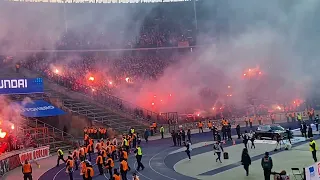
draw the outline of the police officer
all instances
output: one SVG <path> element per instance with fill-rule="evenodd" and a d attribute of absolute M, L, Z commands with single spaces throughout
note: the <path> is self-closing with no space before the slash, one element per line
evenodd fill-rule
<path fill-rule="evenodd" d="M 24 176 L 24 180 L 32 180 L 32 168 L 30 162 L 29 164 L 27 160 L 25 160 L 25 162 L 22 167 L 22 172 Z"/>
<path fill-rule="evenodd" d="M 113 177 L 112 180 L 120 180 L 120 175 L 117 169 L 114 169 L 114 173 L 112 177 Z"/>
<path fill-rule="evenodd" d="M 265 156 L 263 157 L 261 161 L 261 165 L 263 169 L 264 173 L 264 176 L 265 180 L 270 180 L 271 172 L 273 165 L 272 158 L 270 157 L 268 152 L 265 152 Z"/>
<path fill-rule="evenodd" d="M 76 168 L 75 166 L 75 170 L 78 170 L 78 162 L 77 162 L 79 159 L 79 153 L 76 147 L 75 147 L 73 152 L 72 155 Z"/>
<path fill-rule="evenodd" d="M 140 146 L 141 145 L 138 145 L 135 151 L 136 155 L 136 159 L 138 164 L 137 171 L 141 170 L 140 169 L 141 167 L 143 171 L 145 167 L 144 166 L 141 161 L 142 157 L 142 150 Z"/>
<path fill-rule="evenodd" d="M 60 161 L 61 160 L 66 163 L 66 161 L 63 156 L 64 154 L 62 150 L 60 149 L 59 148 L 57 152 L 58 154 L 57 164 L 56 167 L 60 166 L 59 165 Z"/>
<path fill-rule="evenodd" d="M 309 148 L 312 153 L 312 156 L 315 162 L 317 162 L 317 159 L 316 152 L 318 149 L 318 147 L 316 143 L 313 139 L 314 138 L 310 138 L 310 143 L 309 144 L 310 148 Z"/>

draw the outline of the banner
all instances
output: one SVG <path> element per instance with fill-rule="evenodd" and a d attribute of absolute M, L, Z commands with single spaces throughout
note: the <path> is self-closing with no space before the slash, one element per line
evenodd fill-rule
<path fill-rule="evenodd" d="M 320 180 L 320 162 L 318 162 L 308 167 L 304 168 L 305 172 L 305 174 L 306 180 Z"/>
<path fill-rule="evenodd" d="M 12 103 L 12 108 L 21 107 L 21 115 L 25 116 L 26 117 L 41 117 L 56 116 L 65 114 L 66 113 L 62 110 L 52 105 L 45 101 L 41 100 L 37 100 L 30 102 L 26 103 L 22 102 L 16 102 Z"/>
<path fill-rule="evenodd" d="M 4 159 L 0 160 L 0 177 L 7 173 L 8 172 L 20 166 L 21 166 L 20 159 L 19 160 L 19 155 L 17 154 L 14 155 Z"/>
<path fill-rule="evenodd" d="M 23 79 L 0 79 L 0 94 L 24 94 L 39 93 L 43 93 L 44 91 L 42 78 L 37 78 L 27 79 L 21 78 Z"/>
<path fill-rule="evenodd" d="M 180 41 L 182 42 L 178 42 L 178 47 L 189 47 L 189 42 L 187 41 Z"/>
<path fill-rule="evenodd" d="M 31 162 L 35 160 L 38 160 L 43 159 L 49 157 L 49 146 L 45 146 L 43 147 L 42 147 L 25 152 L 19 154 L 19 156 L 21 164 L 23 164 L 27 159 L 30 163 Z"/>

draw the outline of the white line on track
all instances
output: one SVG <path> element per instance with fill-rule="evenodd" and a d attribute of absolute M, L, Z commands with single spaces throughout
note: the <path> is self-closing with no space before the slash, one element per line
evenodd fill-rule
<path fill-rule="evenodd" d="M 172 146 L 171 148 L 167 148 L 167 149 L 161 151 L 150 158 L 149 162 L 149 166 L 151 169 L 151 170 L 160 175 L 167 178 L 173 180 L 177 180 L 173 178 L 165 175 L 159 172 L 152 168 L 151 163 L 152 159 L 159 155 L 161 153 L 173 148 Z"/>
<path fill-rule="evenodd" d="M 153 180 L 152 179 L 144 175 L 138 171 L 136 171 L 139 175 L 149 180 Z M 137 162 L 134 162 L 134 169 L 136 169 L 136 166 Z"/>

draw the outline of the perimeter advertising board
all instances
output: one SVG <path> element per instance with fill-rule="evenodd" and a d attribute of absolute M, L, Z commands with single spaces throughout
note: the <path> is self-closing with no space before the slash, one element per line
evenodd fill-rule
<path fill-rule="evenodd" d="M 24 94 L 39 93 L 43 93 L 44 89 L 43 86 L 43 82 L 42 78 L 30 78 L 32 79 L 26 78 L 22 78 L 20 79 L 0 79 L 0 94 Z"/>
<path fill-rule="evenodd" d="M 304 168 L 305 172 L 306 180 L 320 180 L 320 162 L 318 162 L 308 167 Z"/>

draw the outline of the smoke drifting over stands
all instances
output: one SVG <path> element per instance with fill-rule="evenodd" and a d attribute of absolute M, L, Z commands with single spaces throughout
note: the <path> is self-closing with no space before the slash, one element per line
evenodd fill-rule
<path fill-rule="evenodd" d="M 69 4 L 1 2 L 0 7 L 0 50 L 3 55 L 14 55 L 16 60 L 22 61 L 27 68 L 43 72 L 52 77 L 67 79 L 68 85 L 74 89 L 81 89 L 84 85 L 90 87 L 87 93 L 99 91 L 107 92 L 156 112 L 175 111 L 185 113 L 241 110 L 257 105 L 264 111 L 275 105 L 288 109 L 297 107 L 294 101 L 301 101 L 312 96 L 318 78 L 317 67 L 319 63 L 319 24 L 316 18 L 319 14 L 320 2 L 315 0 L 256 1 L 252 0 L 202 0 L 195 3 L 190 2 L 123 4 Z"/>

